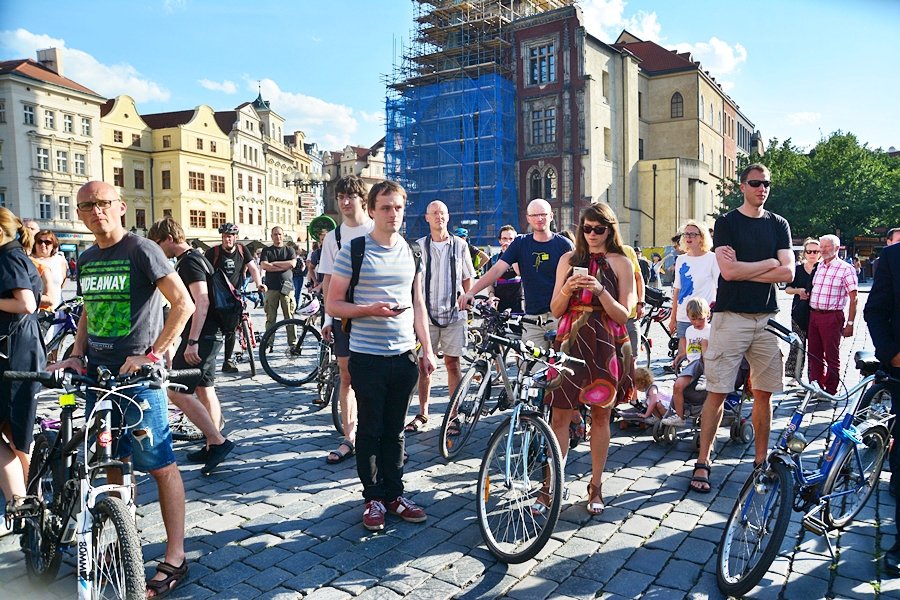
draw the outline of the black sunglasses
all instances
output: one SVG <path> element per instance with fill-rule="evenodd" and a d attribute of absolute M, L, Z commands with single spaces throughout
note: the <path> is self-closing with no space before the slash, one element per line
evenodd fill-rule
<path fill-rule="evenodd" d="M 35 240 L 35 244 L 47 245 L 51 245 L 53 244 L 52 240 L 46 239 Z"/>
<path fill-rule="evenodd" d="M 608 226 L 598 226 L 582 225 L 582 230 L 584 234 L 588 234 L 592 232 L 596 234 L 596 235 L 600 235 L 604 234 L 608 230 Z"/>
<path fill-rule="evenodd" d="M 765 188 L 769 188 L 772 182 L 768 180 L 758 180 L 752 179 L 754 180 L 748 180 L 746 183 L 752 187 L 757 188 L 762 184 Z"/>

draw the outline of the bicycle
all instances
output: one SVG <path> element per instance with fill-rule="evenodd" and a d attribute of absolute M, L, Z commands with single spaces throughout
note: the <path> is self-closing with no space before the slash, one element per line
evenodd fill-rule
<path fill-rule="evenodd" d="M 516 378 L 517 397 L 511 413 L 492 434 L 482 461 L 476 487 L 476 502 L 479 527 L 488 549 L 500 560 L 507 563 L 522 563 L 534 557 L 545 545 L 552 534 L 559 516 L 562 496 L 563 474 L 562 455 L 556 436 L 544 417 L 545 409 L 540 403 L 541 391 L 546 388 L 553 371 L 572 372 L 564 363 L 570 362 L 584 364 L 581 360 L 562 353 L 538 348 L 529 343 L 490 335 L 491 342 L 509 347 L 522 355 L 524 362 Z M 533 507 L 540 497 L 546 501 L 546 511 L 534 511 Z M 504 378 L 505 386 L 512 391 L 508 378 Z"/>
<path fill-rule="evenodd" d="M 26 570 L 31 578 L 48 583 L 54 580 L 60 567 L 64 546 L 77 548 L 77 571 L 79 599 L 110 598 L 144 599 L 146 593 L 140 538 L 136 529 L 133 472 L 130 463 L 114 458 L 113 449 L 119 436 L 127 432 L 128 424 L 112 427 L 116 410 L 124 412 L 118 401 L 129 404 L 143 414 L 141 405 L 121 391 L 144 385 L 165 387 L 171 378 L 199 376 L 199 370 L 166 371 L 148 366 L 133 374 L 115 376 L 106 369 L 99 368 L 96 378 L 67 372 L 5 372 L 3 378 L 9 380 L 38 381 L 50 390 L 59 389 L 60 420 L 39 420 L 41 430 L 35 437 L 31 462 L 27 479 L 27 495 L 7 510 L 7 522 L 23 535 L 22 544 L 26 557 Z M 98 394 L 93 410 L 85 419 L 85 427 L 75 430 L 73 424 L 77 396 L 83 398 L 89 393 Z M 106 473 L 111 468 L 121 471 L 121 483 L 114 483 Z"/>
<path fill-rule="evenodd" d="M 317 410 L 321 410 L 330 404 L 333 424 L 338 434 L 343 435 L 343 429 L 341 409 L 339 400 L 340 380 L 340 372 L 336 356 L 333 349 L 333 340 L 321 339 L 320 344 L 318 361 L 319 367 L 316 373 L 317 394 L 313 404 Z"/>
<path fill-rule="evenodd" d="M 760 581 L 778 553 L 790 521 L 791 511 L 803 512 L 802 526 L 811 533 L 824 536 L 833 560 L 834 556 L 828 532 L 848 526 L 870 497 L 877 483 L 888 447 L 891 415 L 883 404 L 870 402 L 887 381 L 895 381 L 878 368 L 878 363 L 865 353 L 856 353 L 856 366 L 865 378 L 841 395 L 825 393 L 816 382 L 801 382 L 805 354 L 800 351 L 794 377 L 806 393 L 787 426 L 762 464 L 756 466 L 741 491 L 726 523 L 719 547 L 716 564 L 718 587 L 728 596 L 743 596 Z M 803 469 L 801 454 L 809 444 L 799 429 L 809 403 L 818 398 L 847 403 L 843 416 L 828 428 L 828 438 L 817 470 Z M 793 346 L 802 349 L 799 337 L 775 321 L 769 319 L 767 330 Z M 860 392 L 866 389 L 870 403 L 864 407 Z M 873 381 L 882 387 L 874 391 Z"/>
<path fill-rule="evenodd" d="M 635 353 L 636 359 L 645 359 L 648 370 L 651 364 L 651 353 L 653 345 L 653 340 L 650 334 L 651 325 L 656 321 L 664 332 L 668 340 L 668 354 L 670 358 L 674 358 L 679 343 L 665 324 L 671 316 L 671 299 L 660 290 L 648 287 L 645 291 L 645 312 L 638 325 L 639 341 L 639 347 Z"/>
<path fill-rule="evenodd" d="M 247 299 L 252 298 L 254 303 L 254 307 L 258 307 L 258 292 L 249 292 L 245 290 L 239 291 L 243 308 L 242 315 L 236 330 L 235 334 L 240 346 L 233 354 L 233 361 L 242 363 L 245 352 L 250 369 L 251 377 L 255 377 L 257 373 L 256 364 L 254 358 L 254 350 L 257 346 L 258 341 L 251 322 Z"/>
<path fill-rule="evenodd" d="M 77 326 L 83 307 L 83 300 L 80 296 L 58 304 L 53 312 L 42 318 L 42 324 L 48 330 L 56 325 L 60 327 L 46 344 L 46 350 L 48 363 L 53 363 L 69 357 L 77 332 Z"/>
<path fill-rule="evenodd" d="M 294 387 L 306 384 L 314 380 L 318 373 L 322 358 L 321 345 L 321 333 L 314 323 L 319 314 L 320 303 L 317 300 L 307 305 L 300 317 L 287 319 L 277 322 L 264 333 L 260 341 L 259 358 L 264 371 L 275 381 L 285 386 Z"/>

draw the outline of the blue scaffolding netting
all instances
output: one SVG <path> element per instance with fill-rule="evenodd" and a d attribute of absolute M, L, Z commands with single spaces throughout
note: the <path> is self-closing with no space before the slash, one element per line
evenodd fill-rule
<path fill-rule="evenodd" d="M 442 200 L 449 208 L 451 227 L 463 226 L 469 230 L 470 241 L 478 245 L 496 244 L 498 230 L 505 224 L 519 225 L 515 170 L 516 143 L 515 88 L 512 82 L 497 74 L 487 74 L 476 78 L 464 77 L 424 85 L 407 87 L 386 100 L 387 131 L 385 152 L 387 175 L 403 184 L 408 194 L 404 236 L 415 240 L 429 232 L 424 216 L 427 206 L 432 200 Z"/>

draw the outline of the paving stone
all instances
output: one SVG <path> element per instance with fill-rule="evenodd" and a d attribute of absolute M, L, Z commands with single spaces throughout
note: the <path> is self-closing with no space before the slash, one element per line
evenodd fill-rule
<path fill-rule="evenodd" d="M 653 576 L 626 569 L 622 569 L 617 572 L 613 578 L 604 585 L 603 590 L 606 592 L 612 592 L 627 597 L 635 597 L 641 595 L 654 580 Z"/>
<path fill-rule="evenodd" d="M 229 589 L 259 573 L 256 569 L 239 562 L 235 562 L 226 568 L 212 573 L 203 577 L 200 582 L 203 586 L 218 592 Z"/>
<path fill-rule="evenodd" d="M 284 582 L 282 586 L 304 593 L 308 593 L 324 585 L 331 585 L 331 583 L 339 574 L 336 570 L 320 565 L 313 565 L 307 568 L 302 568 L 298 571 L 291 571 L 297 573 L 294 577 Z"/>
<path fill-rule="evenodd" d="M 249 550 L 241 546 L 229 544 L 210 553 L 200 559 L 200 562 L 212 570 L 220 570 L 232 564 L 240 563 L 245 558 L 252 554 Z"/>
<path fill-rule="evenodd" d="M 668 562 L 663 570 L 657 577 L 659 584 L 666 587 L 687 591 L 693 587 L 701 572 L 701 568 L 696 564 L 683 560 L 673 559 Z M 628 567 L 632 567 L 631 563 Z"/>
<path fill-rule="evenodd" d="M 679 547 L 677 551 L 677 557 L 700 564 L 706 564 L 713 557 L 717 550 L 717 545 L 707 541 L 688 536 Z"/>
<path fill-rule="evenodd" d="M 671 554 L 668 552 L 641 547 L 637 549 L 628 561 L 628 569 L 636 571 L 643 574 L 655 575 L 659 573 Z"/>
<path fill-rule="evenodd" d="M 594 599 L 603 584 L 595 580 L 583 577 L 574 576 L 570 576 L 560 583 L 554 593 L 554 597 L 565 597 L 582 600 Z"/>
<path fill-rule="evenodd" d="M 532 575 L 520 581 L 507 592 L 507 596 L 510 598 L 526 600 L 542 600 L 551 596 L 551 595 L 558 586 L 556 581 L 542 578 Z"/>

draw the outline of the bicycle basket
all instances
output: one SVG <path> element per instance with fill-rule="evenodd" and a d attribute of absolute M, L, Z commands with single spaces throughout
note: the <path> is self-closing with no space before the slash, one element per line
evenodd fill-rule
<path fill-rule="evenodd" d="M 650 306 L 660 309 L 667 299 L 664 293 L 659 289 L 651 287 L 645 287 L 645 303 Z"/>

